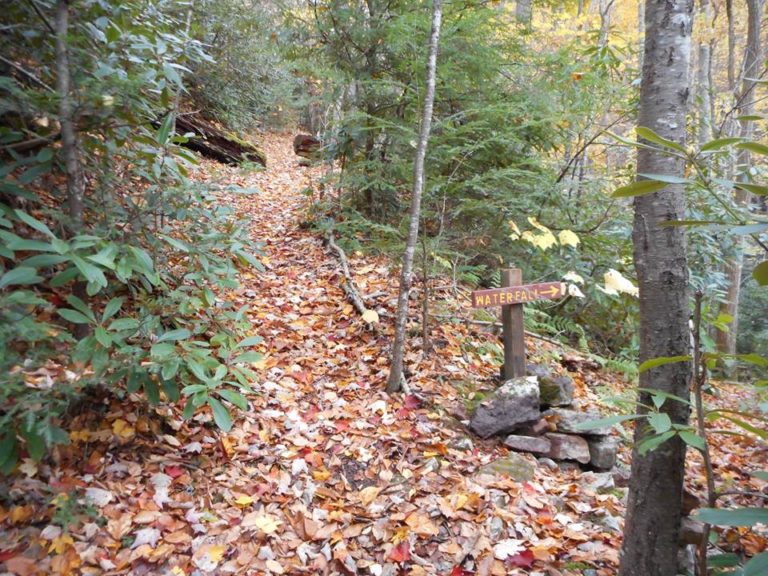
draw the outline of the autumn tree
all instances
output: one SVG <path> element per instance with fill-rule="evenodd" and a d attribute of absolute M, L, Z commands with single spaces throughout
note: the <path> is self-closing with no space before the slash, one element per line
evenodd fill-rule
<path fill-rule="evenodd" d="M 687 356 L 690 346 L 688 276 L 685 233 L 683 228 L 663 225 L 665 221 L 685 219 L 684 189 L 680 184 L 669 184 L 659 191 L 635 197 L 635 213 L 632 237 L 640 297 L 640 361 L 663 357 Z M 692 24 L 691 15 L 693 6 L 691 0 L 673 0 L 666 2 L 648 0 L 646 4 L 644 60 L 638 122 L 645 130 L 638 130 L 639 134 L 648 136 L 639 148 L 637 165 L 638 179 L 644 174 L 661 174 L 672 177 L 683 177 L 685 166 L 682 158 L 654 146 L 667 141 L 683 144 L 686 139 L 686 116 L 689 92 L 688 79 Z M 642 424 L 636 430 L 620 576 L 674 576 L 677 572 L 678 538 L 681 520 L 684 467 L 686 445 L 678 436 L 673 436 L 653 451 L 642 453 L 638 447 L 651 432 Z M 656 391 L 687 398 L 691 369 L 689 361 L 664 364 L 643 372 L 640 378 L 639 412 L 652 405 L 651 392 Z M 688 405 L 668 399 L 661 407 L 672 423 L 683 424 L 688 423 L 689 411 Z"/>

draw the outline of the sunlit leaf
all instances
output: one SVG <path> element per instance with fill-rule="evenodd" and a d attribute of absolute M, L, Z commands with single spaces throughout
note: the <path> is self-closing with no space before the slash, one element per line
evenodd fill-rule
<path fill-rule="evenodd" d="M 696 513 L 694 518 L 702 522 L 719 526 L 753 526 L 759 523 L 764 524 L 768 524 L 768 508 L 751 508 L 729 509 L 723 509 L 703 508 Z"/>
<path fill-rule="evenodd" d="M 672 363 L 687 362 L 693 358 L 689 355 L 682 355 L 680 356 L 655 358 L 644 361 L 639 368 L 640 374 L 654 368 Z"/>
<path fill-rule="evenodd" d="M 642 180 L 616 189 L 611 195 L 618 198 L 641 196 L 657 192 L 667 186 L 667 183 L 651 180 Z"/>

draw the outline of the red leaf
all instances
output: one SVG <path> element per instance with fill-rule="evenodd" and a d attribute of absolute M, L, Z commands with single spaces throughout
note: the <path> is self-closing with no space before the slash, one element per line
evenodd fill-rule
<path fill-rule="evenodd" d="M 19 554 L 23 551 L 23 546 L 18 546 L 12 549 L 4 550 L 0 550 L 0 562 L 4 562 L 9 559 L 14 557 Z"/>
<path fill-rule="evenodd" d="M 465 570 L 463 567 L 459 566 L 455 566 L 452 571 L 451 571 L 449 576 L 473 576 L 474 574 L 475 573 Z"/>
<path fill-rule="evenodd" d="M 525 551 L 513 556 L 509 556 L 505 561 L 515 567 L 530 568 L 533 564 L 535 559 L 533 552 L 529 550 L 525 550 Z"/>
<path fill-rule="evenodd" d="M 164 470 L 167 475 L 174 479 L 184 474 L 184 468 L 180 466 L 168 465 Z"/>
<path fill-rule="evenodd" d="M 404 562 L 410 560 L 410 550 L 408 541 L 404 541 L 394 547 L 390 553 L 389 558 L 396 562 Z"/>
<path fill-rule="evenodd" d="M 421 401 L 417 396 L 413 395 L 406 395 L 404 398 L 404 406 L 406 409 L 413 410 L 417 409 L 421 407 Z"/>

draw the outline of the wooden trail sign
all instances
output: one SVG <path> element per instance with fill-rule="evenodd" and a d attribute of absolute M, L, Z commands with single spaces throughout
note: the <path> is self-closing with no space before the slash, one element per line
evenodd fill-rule
<path fill-rule="evenodd" d="M 520 304 L 545 299 L 557 299 L 562 297 L 565 293 L 565 284 L 556 282 L 504 287 L 496 289 L 481 290 L 472 292 L 472 307 L 487 307 Z"/>
<path fill-rule="evenodd" d="M 503 331 L 504 353 L 504 365 L 502 371 L 502 379 L 525 376 L 526 370 L 525 353 L 523 303 L 546 299 L 558 299 L 566 295 L 565 283 L 556 282 L 522 285 L 522 270 L 510 268 L 501 270 L 501 287 L 497 289 L 480 290 L 471 292 L 472 308 L 501 306 L 501 316 Z"/>

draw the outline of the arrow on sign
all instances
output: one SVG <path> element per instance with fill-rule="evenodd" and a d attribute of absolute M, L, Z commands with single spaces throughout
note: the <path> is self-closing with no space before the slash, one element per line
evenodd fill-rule
<path fill-rule="evenodd" d="M 562 285 L 552 285 L 546 289 L 538 292 L 543 295 L 547 295 L 553 299 L 557 297 L 560 293 Z"/>
<path fill-rule="evenodd" d="M 562 297 L 565 293 L 564 283 L 556 282 L 504 287 L 496 289 L 482 290 L 472 292 L 472 307 L 482 307 L 503 306 L 521 304 L 544 299 L 554 299 Z"/>

